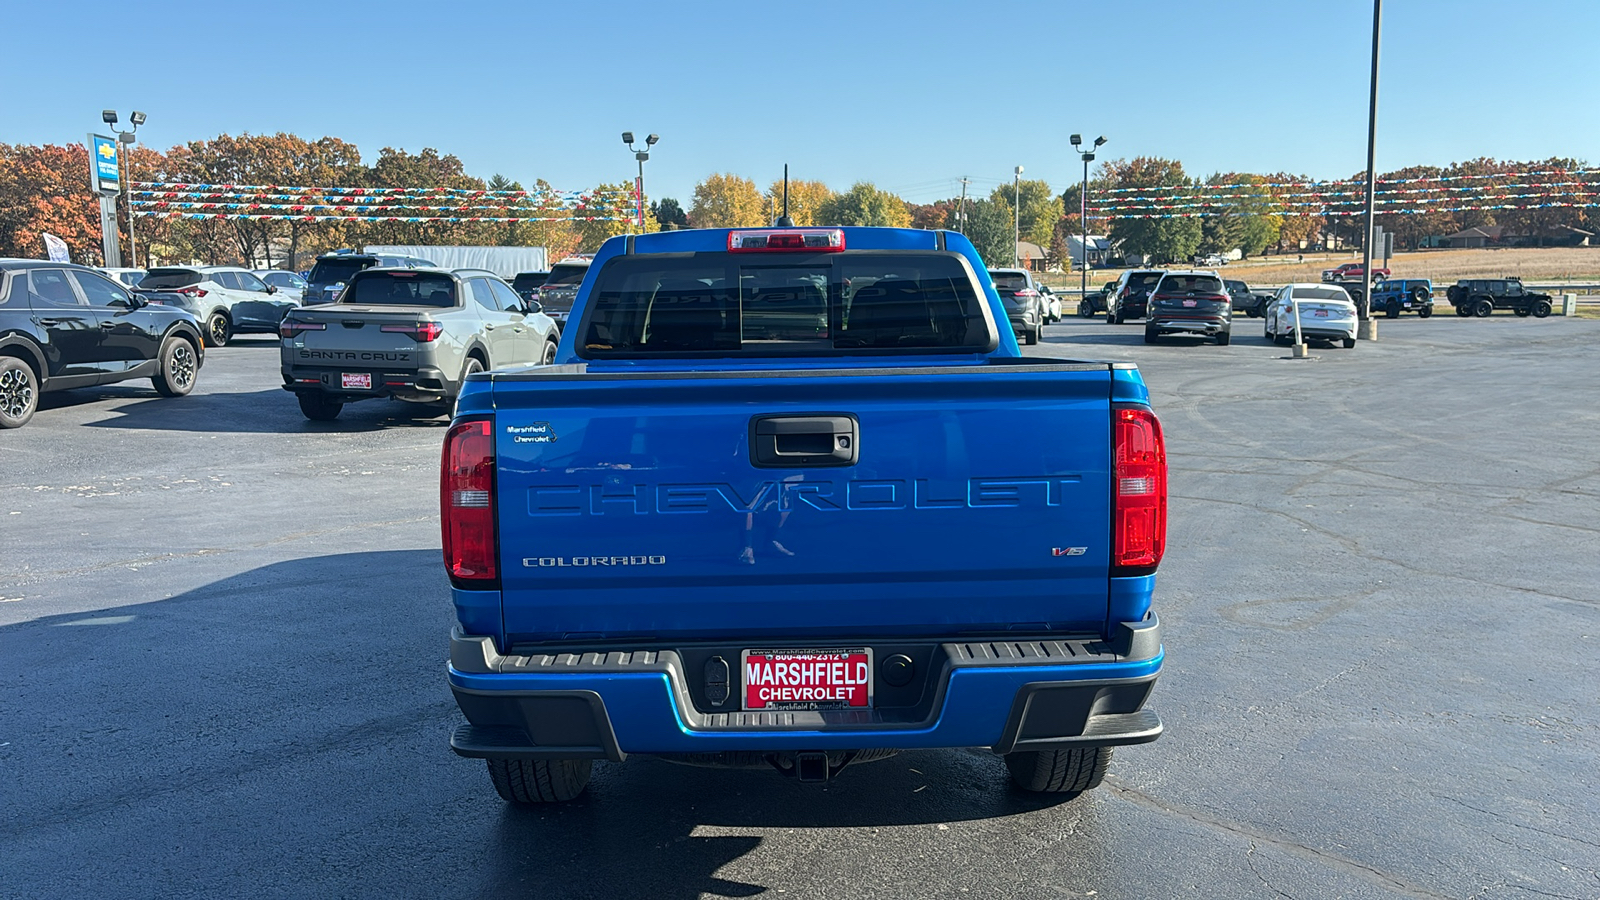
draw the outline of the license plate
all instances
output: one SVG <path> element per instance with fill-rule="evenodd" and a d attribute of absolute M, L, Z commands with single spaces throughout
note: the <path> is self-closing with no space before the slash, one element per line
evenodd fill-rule
<path fill-rule="evenodd" d="M 369 373 L 341 373 L 341 387 L 344 389 L 360 389 L 369 390 L 372 386 L 372 375 Z"/>
<path fill-rule="evenodd" d="M 872 653 L 869 649 L 744 650 L 742 656 L 744 710 L 809 710 L 870 708 L 872 699 Z"/>
<path fill-rule="evenodd" d="M 1327 318 L 1329 314 L 1327 310 L 1314 310 L 1313 313 L 1314 317 L 1323 318 Z"/>
<path fill-rule="evenodd" d="M 1187 308 L 1192 308 L 1197 306 L 1197 301 L 1193 300 L 1183 300 L 1182 305 Z"/>

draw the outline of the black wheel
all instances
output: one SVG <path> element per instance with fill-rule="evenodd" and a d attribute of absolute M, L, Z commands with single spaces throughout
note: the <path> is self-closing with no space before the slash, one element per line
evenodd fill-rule
<path fill-rule="evenodd" d="M 1395 319 L 1399 318 L 1401 311 L 1401 305 L 1399 300 L 1391 300 L 1386 304 L 1385 313 L 1386 318 Z"/>
<path fill-rule="evenodd" d="M 1529 317 L 1531 310 L 1527 307 L 1516 307 L 1513 311 L 1517 317 Z"/>
<path fill-rule="evenodd" d="M 1480 298 L 1472 305 L 1472 315 L 1482 318 L 1491 316 L 1494 308 L 1492 300 L 1485 298 Z"/>
<path fill-rule="evenodd" d="M 523 760 L 490 760 L 486 761 L 491 779 L 498 794 L 508 803 L 523 804 L 535 804 L 567 801 L 575 798 L 585 790 L 590 779 L 593 761 L 587 759 Z"/>
<path fill-rule="evenodd" d="M 1543 300 L 1538 300 L 1533 303 L 1532 308 L 1532 315 L 1537 318 L 1545 318 L 1552 314 L 1552 306 L 1549 301 Z"/>
<path fill-rule="evenodd" d="M 1469 304 L 1465 302 L 1460 302 L 1455 307 L 1455 312 L 1458 317 L 1466 317 L 1472 314 Z"/>
<path fill-rule="evenodd" d="M 1112 747 L 1095 747 L 1039 751 L 1028 751 L 1006 754 L 1004 760 L 1013 780 L 1018 787 L 1031 792 L 1068 794 L 1075 796 L 1101 785 L 1112 758 Z"/>
<path fill-rule="evenodd" d="M 1424 288 L 1419 286 L 1412 289 L 1411 295 L 1413 302 L 1421 308 L 1427 308 L 1427 304 L 1430 298 L 1430 292 Z"/>
<path fill-rule="evenodd" d="M 1036 329 L 1025 332 L 1025 343 L 1028 345 L 1036 345 L 1039 341 L 1039 329 Z"/>
<path fill-rule="evenodd" d="M 1093 305 L 1088 299 L 1083 299 L 1079 304 L 1077 310 L 1077 314 L 1082 318 L 1088 319 L 1093 317 L 1095 313 Z"/>
<path fill-rule="evenodd" d="M 483 363 L 476 355 L 468 358 L 463 374 L 462 381 L 464 384 L 468 376 L 486 370 Z"/>
<path fill-rule="evenodd" d="M 540 365 L 548 365 L 553 363 L 557 352 L 557 343 L 554 341 L 546 341 L 544 351 L 541 357 Z"/>
<path fill-rule="evenodd" d="M 331 421 L 336 420 L 342 410 L 343 402 L 320 393 L 308 392 L 297 393 L 297 398 L 303 414 L 312 421 Z"/>
<path fill-rule="evenodd" d="M 1160 333 L 1158 330 L 1147 327 L 1144 330 L 1144 343 L 1148 344 L 1152 344 L 1156 343 Z"/>
<path fill-rule="evenodd" d="M 220 311 L 212 313 L 206 322 L 206 329 L 205 340 L 208 346 L 217 347 L 222 347 L 226 345 L 232 336 L 231 323 L 227 316 Z"/>
<path fill-rule="evenodd" d="M 187 340 L 178 336 L 170 336 L 163 342 L 158 355 L 158 372 L 151 380 L 156 391 L 165 397 L 180 397 L 189 394 L 195 386 L 198 370 L 198 355 L 194 346 Z"/>
<path fill-rule="evenodd" d="M 1356 338 L 1352 337 L 1343 338 L 1343 347 L 1346 349 L 1354 349 L 1357 342 Z"/>
<path fill-rule="evenodd" d="M 1231 331 L 1224 331 L 1216 334 L 1216 343 L 1220 346 L 1229 346 L 1231 339 Z"/>
<path fill-rule="evenodd" d="M 0 356 L 0 428 L 18 428 L 29 422 L 37 407 L 39 392 L 38 380 L 32 368 L 20 358 L 9 356 Z"/>
<path fill-rule="evenodd" d="M 1418 315 L 1423 319 L 1431 317 L 1433 311 L 1431 306 L 1425 303 L 1418 308 Z"/>

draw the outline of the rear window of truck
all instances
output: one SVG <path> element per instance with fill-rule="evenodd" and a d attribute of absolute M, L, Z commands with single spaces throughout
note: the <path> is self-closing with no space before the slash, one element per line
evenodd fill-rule
<path fill-rule="evenodd" d="M 340 259 L 338 260 L 319 260 L 314 266 L 307 281 L 318 284 L 331 284 L 347 282 L 358 272 L 372 265 L 372 259 Z"/>
<path fill-rule="evenodd" d="M 444 308 L 456 305 L 454 283 L 451 277 L 443 274 L 406 271 L 382 272 L 374 271 L 357 277 L 339 299 L 340 304 L 371 305 L 418 305 Z"/>
<path fill-rule="evenodd" d="M 813 255 L 729 253 L 656 254 L 619 257 L 606 263 L 592 290 L 579 355 L 589 358 L 620 357 L 830 355 L 842 352 L 884 352 L 942 350 L 981 352 L 992 349 L 996 341 L 971 269 L 958 254 L 862 251 Z"/>

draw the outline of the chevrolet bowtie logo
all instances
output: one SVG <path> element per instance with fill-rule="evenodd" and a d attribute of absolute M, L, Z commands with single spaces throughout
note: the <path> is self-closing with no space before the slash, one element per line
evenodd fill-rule
<path fill-rule="evenodd" d="M 111 144 L 100 144 L 96 151 L 103 157 L 108 160 L 115 158 L 115 147 Z"/>

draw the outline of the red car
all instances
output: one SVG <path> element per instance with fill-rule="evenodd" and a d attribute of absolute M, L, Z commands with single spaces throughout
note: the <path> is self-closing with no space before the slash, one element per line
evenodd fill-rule
<path fill-rule="evenodd" d="M 1365 280 L 1365 272 L 1362 264 L 1353 262 L 1344 264 L 1336 268 L 1323 271 L 1321 279 L 1325 282 L 1332 282 L 1350 280 Z M 1389 277 L 1390 269 L 1378 267 L 1373 270 L 1376 279 L 1385 279 Z"/>

